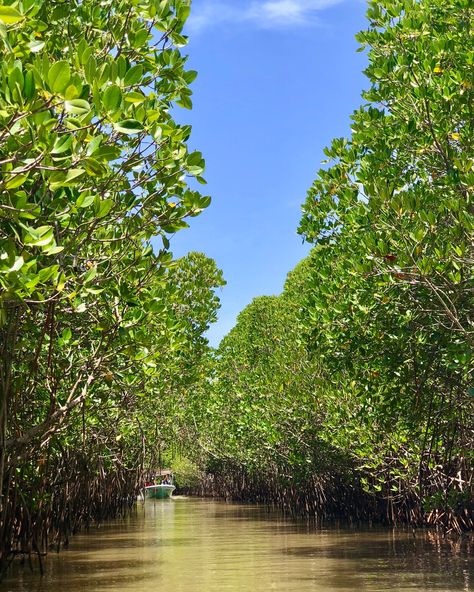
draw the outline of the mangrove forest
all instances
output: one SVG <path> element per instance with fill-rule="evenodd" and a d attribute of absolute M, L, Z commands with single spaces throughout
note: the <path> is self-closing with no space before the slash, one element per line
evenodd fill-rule
<path fill-rule="evenodd" d="M 129 511 L 151 473 L 170 466 L 180 492 L 276 507 L 317 522 L 335 519 L 350 523 L 431 527 L 456 535 L 474 527 L 474 384 L 473 380 L 474 294 L 473 8 L 469 0 L 370 0 L 366 28 L 356 38 L 367 59 L 361 105 L 350 117 L 350 136 L 333 140 L 303 204 L 298 234 L 312 247 L 309 255 L 290 270 L 281 295 L 258 296 L 239 314 L 235 327 L 212 349 L 205 334 L 217 317 L 225 273 L 201 251 L 173 257 L 173 237 L 208 208 L 203 154 L 190 148 L 191 126 L 182 121 L 192 105 L 191 85 L 198 73 L 187 67 L 185 24 L 191 9 L 191 0 L 0 0 L 0 561 L 3 571 L 17 557 L 37 556 L 42 570 L 47 550 L 63 548 L 75 533 Z"/>

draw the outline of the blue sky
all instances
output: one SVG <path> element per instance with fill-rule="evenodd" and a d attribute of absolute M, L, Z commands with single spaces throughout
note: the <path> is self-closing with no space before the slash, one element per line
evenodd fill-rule
<path fill-rule="evenodd" d="M 209 184 L 202 189 L 213 198 L 212 204 L 201 216 L 190 220 L 190 228 L 179 232 L 172 238 L 172 249 L 176 257 L 193 250 L 202 251 L 215 260 L 224 273 L 227 285 L 219 294 L 222 304 L 218 321 L 209 332 L 210 344 L 215 346 L 232 327 L 239 312 L 258 295 L 280 294 L 287 273 L 307 254 L 309 248 L 296 233 L 305 196 L 324 157 L 323 149 L 334 137 L 349 135 L 351 112 L 361 104 L 360 92 L 367 86 L 362 73 L 367 60 L 363 53 L 356 53 L 355 33 L 366 26 L 364 17 L 366 6 L 361 0 L 193 0 L 192 14 L 187 26 L 189 67 L 199 72 L 199 78 L 192 84 L 194 109 L 190 112 L 175 113 L 180 121 L 192 123 L 193 131 L 190 146 L 203 152 L 207 164 L 205 176 Z"/>

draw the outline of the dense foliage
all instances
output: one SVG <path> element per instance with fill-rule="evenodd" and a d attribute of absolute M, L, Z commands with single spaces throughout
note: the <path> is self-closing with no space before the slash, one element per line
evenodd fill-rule
<path fill-rule="evenodd" d="M 343 447 L 352 444 L 355 457 L 373 476 L 373 487 L 395 502 L 421 503 L 420 514 L 432 510 L 470 520 L 467 509 L 472 496 L 473 403 L 472 386 L 473 304 L 473 190 L 472 39 L 470 28 L 472 9 L 468 2 L 457 1 L 447 3 L 430 0 L 422 2 L 391 2 L 371 4 L 368 14 L 372 27 L 357 38 L 370 51 L 367 75 L 373 85 L 363 96 L 368 103 L 353 115 L 352 138 L 335 140 L 327 152 L 331 165 L 320 173 L 308 196 L 300 231 L 318 245 L 313 278 L 325 287 L 314 290 L 308 311 L 313 329 L 311 348 L 324 356 L 328 382 L 346 396 L 334 406 L 333 422 L 343 421 L 344 429 L 336 431 Z"/>
<path fill-rule="evenodd" d="M 315 245 L 311 254 L 290 273 L 281 296 L 256 298 L 239 316 L 237 324 L 213 356 L 203 335 L 219 307 L 214 290 L 224 283 L 214 262 L 198 252 L 174 261 L 168 239 L 211 202 L 188 185 L 188 176 L 204 185 L 202 154 L 188 151 L 189 126 L 176 124 L 170 112 L 174 105 L 191 108 L 189 85 L 197 74 L 185 69 L 183 26 L 189 11 L 189 0 L 73 0 L 69 1 L 21 0 L 0 4 L 0 559 L 61 543 L 84 522 L 109 516 L 134 499 L 145 473 L 174 457 L 181 482 L 213 494 L 272 502 L 303 514 L 444 525 L 458 531 L 472 526 L 473 444 L 473 285 L 472 9 L 468 0 L 387 0 L 369 3 L 369 28 L 357 37 L 368 55 L 369 90 L 363 94 L 365 103 L 352 117 L 351 138 L 334 140 L 306 200 L 299 232 Z"/>
<path fill-rule="evenodd" d="M 191 107 L 189 85 L 197 73 L 185 69 L 186 58 L 178 50 L 187 40 L 180 34 L 190 8 L 187 0 L 142 1 L 96 0 L 61 2 L 22 0 L 0 4 L 0 555 L 44 549 L 53 541 L 59 542 L 85 520 L 115 512 L 124 501 L 134 499 L 143 469 L 154 467 L 163 431 L 177 431 L 168 411 L 202 375 L 201 360 L 207 356 L 207 343 L 202 336 L 219 307 L 213 290 L 224 282 L 213 261 L 195 252 L 175 262 L 169 249 L 169 236 L 187 225 L 185 218 L 199 214 L 211 201 L 188 187 L 187 176 L 204 184 L 202 155 L 187 149 L 190 126 L 176 124 L 171 115 L 172 104 Z M 150 242 L 153 237 L 163 244 L 154 251 Z"/>
<path fill-rule="evenodd" d="M 456 529 L 472 527 L 473 428 L 472 349 L 474 333 L 473 166 L 472 5 L 466 0 L 387 0 L 369 3 L 369 28 L 357 36 L 363 48 L 368 50 L 370 88 L 363 96 L 366 102 L 352 117 L 351 138 L 337 138 L 326 151 L 328 159 L 308 194 L 299 232 L 316 246 L 308 259 L 291 274 L 282 296 L 257 299 L 241 313 L 236 326 L 221 344 L 206 425 L 206 446 L 212 449 L 216 474 L 230 475 L 237 465 L 253 483 L 253 489 L 307 510 L 307 501 L 298 501 L 296 491 L 311 497 L 312 478 L 332 483 L 340 474 L 356 488 L 363 504 L 373 499 L 373 515 L 391 521 L 402 519 L 418 524 L 442 522 Z M 341 513 L 347 512 L 346 489 L 339 484 Z M 246 496 L 243 485 L 229 488 Z M 296 486 L 288 493 L 288 479 Z"/>

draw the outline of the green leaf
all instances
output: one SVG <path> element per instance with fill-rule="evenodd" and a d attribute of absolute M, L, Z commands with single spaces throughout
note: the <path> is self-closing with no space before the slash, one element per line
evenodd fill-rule
<path fill-rule="evenodd" d="M 114 201 L 111 199 L 107 199 L 103 200 L 100 200 L 96 206 L 96 216 L 99 218 L 105 217 L 110 211 L 114 205 Z"/>
<path fill-rule="evenodd" d="M 35 86 L 34 75 L 32 71 L 31 70 L 26 73 L 24 81 L 24 86 L 23 93 L 26 99 L 30 100 L 34 95 L 35 91 Z"/>
<path fill-rule="evenodd" d="M 92 195 L 81 194 L 76 201 L 76 206 L 80 208 L 85 208 L 91 205 L 94 201 L 94 196 Z"/>
<path fill-rule="evenodd" d="M 63 187 L 71 186 L 76 184 L 76 179 L 85 173 L 85 169 L 71 169 L 66 172 L 68 173 L 62 172 L 54 173 L 50 178 L 50 185 L 53 190 Z"/>
<path fill-rule="evenodd" d="M 13 171 L 10 177 L 6 183 L 5 184 L 6 189 L 15 189 L 19 187 L 26 181 L 28 177 L 28 173 L 21 173 L 15 174 L 14 171 Z"/>
<path fill-rule="evenodd" d="M 69 101 L 77 98 L 81 95 L 82 89 L 82 85 L 78 86 L 74 84 L 69 84 L 66 89 L 64 93 L 64 98 Z"/>
<path fill-rule="evenodd" d="M 133 119 L 124 120 L 113 124 L 114 129 L 119 132 L 130 135 L 139 133 L 143 131 L 143 125 L 138 121 Z"/>
<path fill-rule="evenodd" d="M 49 70 L 48 75 L 48 80 L 49 86 L 52 92 L 60 94 L 65 91 L 68 85 L 71 78 L 70 68 L 69 63 L 63 60 L 64 61 L 59 61 L 53 64 Z"/>
<path fill-rule="evenodd" d="M 15 24 L 21 21 L 25 18 L 19 11 L 14 8 L 10 6 L 5 6 L 1 5 L 0 8 L 0 21 L 6 24 Z"/>
<path fill-rule="evenodd" d="M 66 275 L 63 273 L 61 273 L 58 279 L 58 282 L 56 287 L 56 291 L 58 292 L 62 292 L 64 289 L 67 279 Z"/>
<path fill-rule="evenodd" d="M 85 169 L 88 175 L 95 176 L 103 176 L 107 174 L 108 168 L 103 164 L 97 160 L 93 158 L 87 158 L 84 162 Z"/>
<path fill-rule="evenodd" d="M 39 273 L 40 282 L 42 283 L 46 283 L 56 275 L 58 271 L 58 265 L 52 265 L 54 266 L 47 267 L 40 270 Z"/>
<path fill-rule="evenodd" d="M 182 229 L 187 228 L 189 227 L 188 223 L 183 220 L 181 220 L 174 223 L 163 226 L 163 230 L 167 233 L 174 233 Z"/>
<path fill-rule="evenodd" d="M 18 271 L 22 268 L 25 262 L 22 256 L 20 256 L 15 258 L 15 261 L 13 265 L 9 270 L 9 272 L 13 272 Z"/>
<path fill-rule="evenodd" d="M 70 113 L 81 116 L 86 114 L 90 112 L 91 108 L 89 103 L 85 100 L 81 99 L 72 99 L 74 100 L 65 101 L 65 110 Z"/>
<path fill-rule="evenodd" d="M 182 95 L 181 98 L 176 101 L 176 104 L 184 108 L 191 110 L 193 106 L 192 101 L 189 96 L 185 95 Z"/>
<path fill-rule="evenodd" d="M 61 136 L 56 140 L 52 150 L 51 149 L 51 154 L 55 155 L 56 154 L 61 154 L 68 151 L 72 144 L 72 135 L 66 134 Z"/>
<path fill-rule="evenodd" d="M 103 95 L 102 101 L 104 106 L 107 111 L 113 112 L 119 109 L 122 101 L 122 93 L 120 88 L 116 85 L 110 85 L 105 91 Z"/>
<path fill-rule="evenodd" d="M 20 93 L 22 92 L 24 85 L 24 78 L 22 70 L 18 67 L 14 67 L 10 72 L 8 76 L 8 85 L 14 97 L 18 95 L 16 91 Z"/>
<path fill-rule="evenodd" d="M 124 80 L 124 86 L 131 86 L 137 84 L 141 81 L 143 74 L 143 67 L 140 65 L 135 65 L 127 71 Z"/>
<path fill-rule="evenodd" d="M 201 152 L 196 151 L 190 154 L 187 159 L 187 169 L 191 174 L 196 175 L 200 175 L 203 173 L 205 166 L 205 162 Z"/>
<path fill-rule="evenodd" d="M 95 58 L 91 55 L 88 60 L 85 66 L 85 76 L 88 83 L 92 85 L 96 77 L 97 67 L 97 63 Z"/>
<path fill-rule="evenodd" d="M 116 146 L 102 146 L 94 151 L 94 158 L 102 160 L 109 162 L 115 160 L 119 158 L 121 153 L 119 148 Z"/>
<path fill-rule="evenodd" d="M 92 281 L 97 275 L 98 271 L 97 272 L 97 267 L 92 267 L 85 275 L 83 280 L 84 284 L 86 284 Z"/>
<path fill-rule="evenodd" d="M 63 250 L 64 252 L 64 248 L 65 247 L 61 246 L 54 245 L 45 250 L 44 249 L 44 254 L 48 255 L 49 256 L 53 256 L 62 252 Z"/>
<path fill-rule="evenodd" d="M 76 118 L 68 117 L 64 122 L 65 127 L 73 131 L 77 130 L 83 126 L 83 124 L 80 120 Z"/>
<path fill-rule="evenodd" d="M 143 103 L 146 99 L 145 95 L 142 94 L 138 92 L 132 92 L 125 93 L 124 100 L 127 102 L 136 104 Z"/>
<path fill-rule="evenodd" d="M 27 44 L 29 48 L 32 53 L 36 53 L 42 50 L 45 46 L 45 41 L 35 40 Z"/>
<path fill-rule="evenodd" d="M 183 77 L 187 84 L 191 84 L 197 77 L 198 76 L 198 72 L 193 70 L 189 70 L 184 73 Z"/>
<path fill-rule="evenodd" d="M 32 246 L 42 247 L 47 245 L 51 243 L 54 239 L 54 232 L 52 226 L 43 226 L 38 228 L 26 227 L 25 225 L 26 233 L 27 233 L 24 240 L 25 244 Z"/>

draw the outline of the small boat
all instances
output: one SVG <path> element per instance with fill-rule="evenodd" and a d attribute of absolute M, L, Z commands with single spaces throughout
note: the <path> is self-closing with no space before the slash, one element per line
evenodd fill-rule
<path fill-rule="evenodd" d="M 170 484 L 152 484 L 144 487 L 145 496 L 146 498 L 163 499 L 169 498 L 175 489 L 176 489 L 174 485 Z"/>
<path fill-rule="evenodd" d="M 164 479 L 161 483 L 150 482 L 145 484 L 144 491 L 144 498 L 163 499 L 170 498 L 173 492 L 176 488 L 173 483 L 173 476 L 172 471 L 168 469 L 156 471 L 152 474 L 152 479 Z"/>

